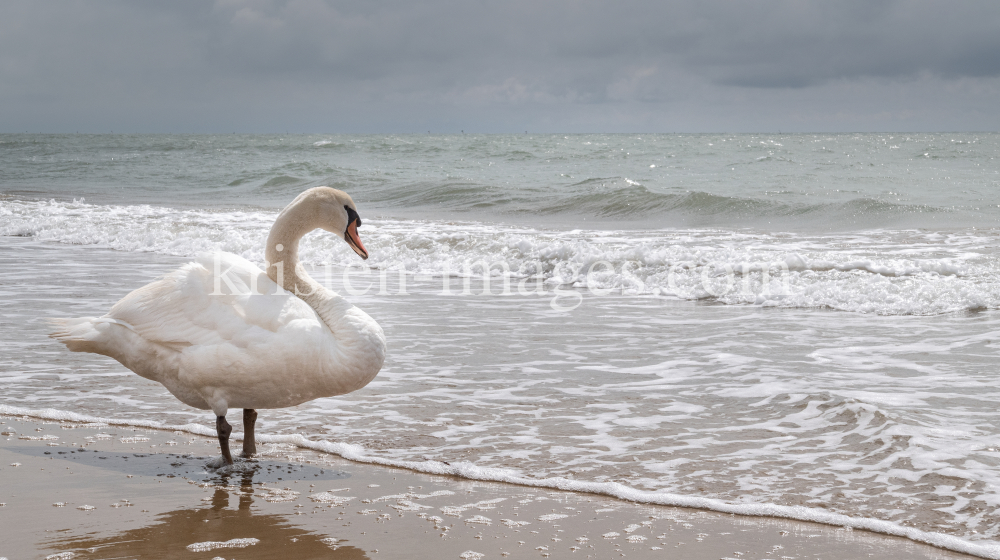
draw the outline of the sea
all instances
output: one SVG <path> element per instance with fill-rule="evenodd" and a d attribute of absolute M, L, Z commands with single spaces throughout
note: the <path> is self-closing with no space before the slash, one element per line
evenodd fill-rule
<path fill-rule="evenodd" d="M 183 135 L 0 134 L 0 413 L 154 426 L 214 434 L 214 417 L 181 404 L 157 383 L 139 378 L 108 357 L 71 353 L 47 336 L 49 318 L 103 315 L 120 297 L 208 251 L 228 251 L 262 264 L 265 238 L 278 211 L 304 189 L 325 184 L 351 194 L 364 224 L 358 231 L 372 257 L 362 262 L 338 236 L 318 230 L 303 239 L 301 255 L 309 273 L 378 320 L 389 342 L 385 366 L 373 382 L 359 392 L 260 413 L 259 438 L 323 450 L 357 460 L 467 477 L 613 495 L 628 500 L 802 519 L 896 534 L 985 557 L 1000 556 L 1000 134 L 863 134 Z"/>

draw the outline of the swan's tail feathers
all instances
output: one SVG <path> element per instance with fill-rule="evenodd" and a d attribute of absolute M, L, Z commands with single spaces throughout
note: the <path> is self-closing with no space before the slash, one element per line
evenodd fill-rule
<path fill-rule="evenodd" d="M 107 329 L 113 325 L 119 325 L 132 330 L 131 326 L 121 321 L 105 317 L 100 318 L 90 317 L 68 319 L 62 318 L 49 320 L 49 322 L 53 330 L 48 336 L 64 344 L 68 349 L 75 352 L 87 352 L 105 355 L 109 355 Z"/>

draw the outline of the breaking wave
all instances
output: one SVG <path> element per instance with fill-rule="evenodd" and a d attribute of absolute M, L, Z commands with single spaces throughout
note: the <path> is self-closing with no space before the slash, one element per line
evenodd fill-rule
<path fill-rule="evenodd" d="M 806 308 L 814 307 L 886 315 L 928 315 L 970 310 L 1000 308 L 1000 260 L 988 249 L 996 240 L 996 232 L 950 234 L 909 230 L 861 232 L 838 235 L 772 234 L 704 229 L 615 231 L 589 230 L 564 231 L 502 225 L 414 220 L 366 219 L 361 234 L 372 255 L 368 264 L 376 269 L 401 270 L 418 277 L 450 275 L 505 277 L 515 283 L 532 279 L 545 285 L 570 287 L 596 294 L 662 297 L 727 304 Z M 89 203 L 0 199 L 0 235 L 33 237 L 44 241 L 191 257 L 203 251 L 228 251 L 262 264 L 264 241 L 276 213 L 266 210 L 213 211 L 180 209 L 143 205 L 94 205 Z M 358 266 L 358 260 L 342 241 L 328 233 L 313 233 L 303 241 L 301 256 L 307 265 Z"/>

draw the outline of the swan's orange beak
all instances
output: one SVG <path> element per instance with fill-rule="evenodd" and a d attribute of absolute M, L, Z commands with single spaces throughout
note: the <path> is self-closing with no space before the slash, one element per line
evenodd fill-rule
<path fill-rule="evenodd" d="M 348 226 L 345 233 L 345 239 L 355 252 L 363 259 L 368 260 L 368 253 L 361 241 L 358 235 L 357 228 L 357 220 L 353 220 Z"/>

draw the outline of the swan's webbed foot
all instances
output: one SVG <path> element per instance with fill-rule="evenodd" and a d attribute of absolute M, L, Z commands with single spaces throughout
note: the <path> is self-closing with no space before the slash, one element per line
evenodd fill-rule
<path fill-rule="evenodd" d="M 229 438 L 232 431 L 232 427 L 226 420 L 224 416 L 217 416 L 217 431 L 223 459 L 226 465 L 232 465 L 233 461 L 229 447 Z"/>
<path fill-rule="evenodd" d="M 242 457 L 247 458 L 254 456 L 257 452 L 255 444 L 255 424 L 257 417 L 257 413 L 255 409 L 243 409 L 243 416 L 244 432 Z"/>
<path fill-rule="evenodd" d="M 219 469 L 223 467 L 229 466 L 225 459 L 223 456 L 219 456 L 212 459 L 207 462 L 205 466 L 211 469 Z"/>

